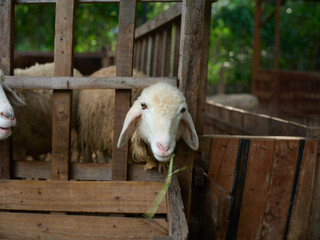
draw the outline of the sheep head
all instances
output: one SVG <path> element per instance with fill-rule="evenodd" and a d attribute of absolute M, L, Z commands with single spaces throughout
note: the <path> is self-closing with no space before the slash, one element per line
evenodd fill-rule
<path fill-rule="evenodd" d="M 141 94 L 127 113 L 118 142 L 118 148 L 125 144 L 131 136 L 137 130 L 141 138 L 151 149 L 154 156 L 158 161 L 163 162 L 169 161 L 170 157 L 176 146 L 176 141 L 181 138 L 186 142 L 188 146 L 194 150 L 198 150 L 198 137 L 191 116 L 188 111 L 186 100 L 182 93 L 177 88 L 165 83 L 157 83 L 143 90 Z"/>
<path fill-rule="evenodd" d="M 12 131 L 11 132 L 11 127 L 14 127 L 16 124 L 13 107 L 10 103 L 11 102 L 16 105 L 18 106 L 22 106 L 25 104 L 24 103 L 16 94 L 4 81 L 4 75 L 1 69 L 0 72 L 0 140 L 3 140 L 7 138 L 11 135 Z"/>

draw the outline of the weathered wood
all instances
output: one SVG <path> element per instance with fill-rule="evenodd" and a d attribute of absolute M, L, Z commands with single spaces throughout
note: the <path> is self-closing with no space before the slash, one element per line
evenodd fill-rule
<path fill-rule="evenodd" d="M 55 0 L 16 0 L 17 3 L 22 4 L 43 3 L 54 3 L 57 1 Z M 118 3 L 121 1 L 119 0 L 78 0 L 79 3 L 105 3 Z M 137 2 L 182 2 L 182 0 L 137 0 Z M 207 0 L 208 2 L 213 3 L 211 2 L 215 2 L 218 0 Z"/>
<path fill-rule="evenodd" d="M 146 34 L 150 34 L 151 32 L 156 30 L 165 25 L 165 24 L 169 24 L 172 21 L 181 16 L 181 3 L 178 3 L 169 8 L 161 14 L 142 25 L 137 28 L 135 34 L 135 38 L 137 39 L 141 37 Z"/>
<path fill-rule="evenodd" d="M 162 52 L 162 56 L 161 71 L 161 75 L 162 77 L 169 76 L 170 62 L 171 41 L 171 36 L 172 28 L 170 25 L 169 27 L 165 28 L 163 33 Z"/>
<path fill-rule="evenodd" d="M 81 239 L 96 240 L 100 240 L 104 239 L 108 240 L 115 239 L 120 240 L 135 239 L 133 240 L 147 239 L 152 240 L 155 235 L 159 236 L 168 234 L 168 223 L 163 219 L 154 219 L 134 218 L 112 217 L 91 216 L 71 215 L 53 215 L 41 214 L 0 212 L 0 230 L 2 239 L 14 239 L 21 240 L 28 239 L 32 240 L 39 239 L 76 240 Z"/>
<path fill-rule="evenodd" d="M 315 174 L 316 170 L 316 159 L 318 148 L 318 141 L 312 140 L 306 140 L 304 150 L 299 177 L 298 184 L 291 216 L 288 234 L 287 239 L 307 239 L 308 237 L 309 220 L 311 212 L 311 206 Z"/>
<path fill-rule="evenodd" d="M 212 139 L 211 156 L 210 165 L 209 167 L 208 176 L 214 180 L 218 184 L 229 194 L 231 195 L 234 181 L 234 174 L 235 170 L 238 151 L 239 139 Z"/>
<path fill-rule="evenodd" d="M 297 160 L 299 145 L 299 141 L 277 140 L 275 144 L 271 174 L 270 183 L 267 196 L 261 231 L 260 239 L 275 239 L 279 238 L 283 239 L 290 201 L 291 192 Z"/>
<path fill-rule="evenodd" d="M 272 164 L 275 141 L 271 140 L 267 141 L 261 140 L 251 140 L 246 172 L 246 176 L 242 200 L 238 229 L 237 234 L 237 238 L 242 239 L 259 239 L 262 226 L 262 222 L 265 206 L 265 201 L 267 194 L 270 178 L 270 172 Z"/>
<path fill-rule="evenodd" d="M 178 19 L 180 20 L 174 22 L 173 29 L 173 43 L 171 55 L 171 76 L 176 76 L 178 75 L 179 59 L 180 42 L 181 28 L 181 19 Z"/>
<path fill-rule="evenodd" d="M 173 175 L 171 184 L 169 187 L 167 195 L 168 210 L 169 230 L 169 236 L 172 236 L 172 239 L 176 239 L 187 240 L 189 232 L 188 231 L 188 227 L 186 219 L 184 212 L 184 208 L 182 200 L 181 195 L 180 189 L 177 177 L 176 175 Z"/>
<path fill-rule="evenodd" d="M 68 179 L 69 164 L 70 158 L 71 119 L 72 92 L 65 90 L 56 90 L 53 92 L 52 107 L 52 149 L 51 172 L 51 179 L 56 180 L 64 180 Z M 73 29 L 74 21 L 75 1 L 57 0 L 56 5 L 55 42 L 54 57 L 55 61 L 54 72 L 54 76 L 72 76 L 73 72 Z"/>
<path fill-rule="evenodd" d="M 135 29 L 136 0 L 124 0 L 120 2 L 119 23 L 119 31 L 117 47 L 117 65 L 116 76 L 132 76 L 133 66 L 133 49 Z M 113 168 L 112 171 L 112 180 L 127 180 L 127 170 L 128 148 L 128 144 L 124 144 L 126 145 L 120 149 L 117 148 L 117 141 L 120 135 L 122 128 L 123 122 L 125 118 L 126 114 L 130 107 L 131 90 L 116 90 L 115 105 L 118 106 L 115 110 L 114 137 L 114 141 L 112 163 Z"/>
<path fill-rule="evenodd" d="M 11 1 L 2 1 L 0 5 L 0 43 L 1 41 L 0 48 L 0 68 L 5 75 L 13 75 L 13 63 L 14 33 L 13 29 L 14 25 L 14 3 Z M 1 146 L 0 155 L 0 179 L 6 179 L 11 177 L 11 167 L 10 167 L 12 147 L 11 144 L 11 139 L 1 141 Z"/>
<path fill-rule="evenodd" d="M 143 72 L 145 73 L 146 71 L 147 50 L 147 39 L 143 39 L 142 42 L 141 56 L 141 60 L 139 69 Z"/>
<path fill-rule="evenodd" d="M 156 33 L 155 42 L 155 50 L 153 64 L 153 76 L 159 77 L 161 76 L 162 62 L 163 64 L 162 60 L 163 56 L 162 57 L 163 50 L 162 52 L 163 40 L 163 30 L 160 31 Z"/>
<path fill-rule="evenodd" d="M 112 166 L 110 163 L 70 163 L 70 179 L 75 180 L 85 180 L 106 181 L 111 180 Z M 46 179 L 50 179 L 50 162 L 30 161 L 14 161 L 14 169 L 13 178 L 25 178 Z M 164 177 L 163 173 L 155 169 L 144 171 L 142 164 L 128 164 L 128 181 L 145 181 L 162 182 L 164 181 Z"/>
<path fill-rule="evenodd" d="M 159 81 L 166 82 L 176 86 L 177 81 L 176 78 L 168 77 L 154 78 L 156 77 L 28 77 L 10 76 L 6 76 L 6 82 L 11 88 L 20 89 L 59 89 L 63 90 L 76 89 L 125 89 L 140 88 L 144 88 Z"/>
<path fill-rule="evenodd" d="M 204 33 L 206 17 L 207 9 L 206 0 L 192 1 L 194 0 L 184 0 L 182 4 L 181 29 L 181 35 L 180 52 L 178 76 L 180 83 L 180 88 L 187 99 L 189 111 L 194 121 L 198 133 L 202 133 L 203 126 L 199 125 L 198 117 L 204 114 L 204 110 L 205 106 L 199 106 L 201 98 L 205 99 L 205 95 L 200 97 L 201 89 L 206 79 L 201 79 L 202 75 L 202 69 L 204 62 L 200 59 L 204 56 L 203 51 L 207 51 L 205 44 L 208 40 L 204 38 L 209 35 Z M 191 203 L 191 190 L 192 172 L 190 169 L 179 174 L 179 181 L 181 185 L 182 195 L 185 207 L 186 217 L 189 218 Z M 193 151 L 185 145 L 180 147 L 180 155 L 177 154 L 177 157 L 175 161 L 177 168 L 181 163 L 189 169 L 193 168 Z M 199 112 L 203 109 L 203 113 Z"/>
<path fill-rule="evenodd" d="M 87 212 L 124 213 L 144 213 L 152 203 L 159 192 L 164 184 L 160 182 L 137 182 L 127 181 L 123 182 L 113 181 L 104 182 L 100 181 L 40 181 L 34 180 L 30 181 L 20 180 L 2 180 L 0 183 L 0 209 L 5 210 L 49 211 Z M 157 210 L 157 213 L 167 213 L 166 204 L 164 200 Z"/>
<path fill-rule="evenodd" d="M 154 52 L 154 39 L 152 35 L 151 34 L 148 38 L 148 42 L 147 55 L 146 72 L 147 76 L 152 76 L 153 64 L 152 64 Z"/>

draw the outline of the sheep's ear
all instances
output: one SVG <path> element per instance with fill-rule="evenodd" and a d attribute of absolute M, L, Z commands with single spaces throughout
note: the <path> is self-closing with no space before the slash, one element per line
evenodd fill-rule
<path fill-rule="evenodd" d="M 9 100 L 9 102 L 17 106 L 22 107 L 20 106 L 25 106 L 25 102 L 19 97 L 17 95 L 6 83 L 7 82 L 3 82 L 3 87 Z"/>
<path fill-rule="evenodd" d="M 191 149 L 196 150 L 197 150 L 199 146 L 199 142 L 198 138 L 193 121 L 191 116 L 189 112 L 187 110 L 183 115 L 182 119 L 181 119 L 179 127 L 181 131 L 182 135 L 181 136 L 182 138 Z"/>
<path fill-rule="evenodd" d="M 127 114 L 124 122 L 122 130 L 120 136 L 118 140 L 117 147 L 119 148 L 123 146 L 133 134 L 137 127 L 138 122 L 141 116 L 141 109 L 140 104 L 136 101 L 130 109 Z"/>

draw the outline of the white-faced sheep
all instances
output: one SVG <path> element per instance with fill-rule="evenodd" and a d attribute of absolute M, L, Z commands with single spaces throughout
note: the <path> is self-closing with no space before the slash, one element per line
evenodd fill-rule
<path fill-rule="evenodd" d="M 13 108 L 11 104 L 9 103 L 15 104 L 17 106 L 22 106 L 26 104 L 16 95 L 16 94 L 12 89 L 8 87 L 6 83 L 4 81 L 4 75 L 1 69 L 0 70 L 0 140 L 3 140 L 11 136 L 12 131 L 11 128 L 15 126 L 16 126 L 16 120 Z M 10 103 L 9 101 L 10 98 Z"/>
<path fill-rule="evenodd" d="M 17 94 L 26 102 L 26 106 L 15 109 L 16 117 L 19 123 L 13 133 L 13 158 L 19 160 L 24 160 L 28 156 L 36 158 L 40 155 L 49 153 L 51 150 L 52 122 L 52 90 L 16 90 Z M 37 64 L 29 68 L 23 69 L 14 69 L 14 75 L 19 76 L 53 76 L 54 70 L 54 63 L 48 63 L 46 64 Z M 80 72 L 74 69 L 73 76 L 82 76 Z M 78 96 L 75 93 L 74 98 Z M 72 102 L 76 102 L 76 100 Z"/>
<path fill-rule="evenodd" d="M 130 155 L 133 161 L 141 163 L 146 163 L 145 169 L 149 169 L 157 166 L 156 162 L 164 162 L 168 161 L 178 139 L 183 138 L 192 149 L 198 149 L 198 138 L 190 114 L 188 113 L 185 99 L 182 94 L 177 88 L 165 83 L 158 83 L 143 90 L 141 96 L 137 99 L 142 90 L 133 89 L 133 100 L 137 98 L 127 115 L 118 144 L 119 147 L 129 139 L 131 139 L 130 151 Z M 81 90 L 79 96 L 78 112 L 79 124 L 79 139 L 83 154 L 83 161 L 91 161 L 92 153 L 101 155 L 111 157 L 113 146 L 114 107 L 115 90 L 104 89 L 102 90 Z M 91 76 L 115 76 L 116 68 L 112 66 L 99 71 Z M 134 71 L 135 76 L 140 74 Z"/>

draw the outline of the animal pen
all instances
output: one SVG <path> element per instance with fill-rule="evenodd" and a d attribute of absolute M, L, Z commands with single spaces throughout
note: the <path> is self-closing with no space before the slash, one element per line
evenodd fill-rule
<path fill-rule="evenodd" d="M 11 161 L 11 141 L 1 141 L 0 156 L 0 238 L 8 239 L 188 239 L 233 239 L 319 239 L 320 194 L 317 190 L 320 184 L 319 161 L 319 130 L 218 105 L 209 105 L 205 103 L 207 64 L 212 0 L 185 0 L 173 6 L 154 19 L 135 29 L 135 11 L 137 0 L 110 1 L 70 0 L 23 0 L 9 1 L 0 1 L 0 68 L 5 72 L 8 85 L 17 89 L 53 89 L 52 146 L 52 162 Z M 156 171 L 143 171 L 143 166 L 127 163 L 128 146 L 120 149 L 114 148 L 112 163 L 70 163 L 70 125 L 72 90 L 91 88 L 116 88 L 115 139 L 120 135 L 123 119 L 130 106 L 131 88 L 141 88 L 160 80 L 177 84 L 184 93 L 200 139 L 200 149 L 195 153 L 182 142 L 178 143 L 176 149 L 175 168 L 187 166 L 187 170 L 174 175 L 173 180 L 165 199 L 158 209 L 154 219 L 140 217 L 151 204 L 163 185 L 164 176 Z M 73 37 L 74 7 L 84 2 L 120 2 L 119 27 L 116 61 L 118 77 L 96 78 L 84 77 L 80 78 L 72 77 L 73 61 Z M 13 15 L 14 5 L 28 3 L 56 3 L 56 26 L 54 58 L 55 64 L 54 77 L 42 77 L 40 81 L 30 77 L 12 77 L 13 70 Z M 148 74 L 148 78 L 131 77 L 134 66 Z M 266 137 L 272 135 L 283 137 Z"/>

